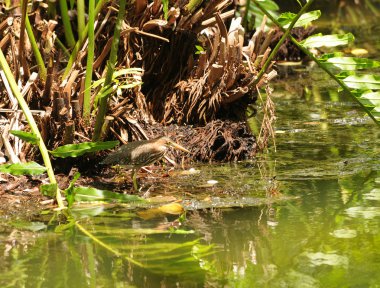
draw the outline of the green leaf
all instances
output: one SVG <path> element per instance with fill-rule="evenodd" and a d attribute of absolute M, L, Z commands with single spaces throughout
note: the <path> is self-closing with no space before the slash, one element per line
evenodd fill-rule
<path fill-rule="evenodd" d="M 143 69 L 139 68 L 124 68 L 126 69 L 121 69 L 114 72 L 112 76 L 112 80 L 114 80 L 118 78 L 123 76 L 126 77 L 126 75 L 140 75 L 143 73 Z M 95 88 L 99 86 L 99 85 L 103 85 L 105 78 L 101 78 L 93 83 L 92 88 Z"/>
<path fill-rule="evenodd" d="M 90 187 L 75 187 L 74 190 L 75 196 L 75 200 L 78 201 L 112 201 L 124 203 L 135 202 L 140 202 L 145 201 L 144 199 L 138 196 L 119 193 L 114 192 L 106 190 L 102 190 Z"/>
<path fill-rule="evenodd" d="M 346 45 L 353 41 L 354 41 L 354 36 L 351 32 L 346 34 L 338 35 L 337 34 L 329 35 L 325 35 L 319 34 L 313 35 L 304 40 L 299 43 L 306 48 L 330 47 L 334 47 L 342 45 Z"/>
<path fill-rule="evenodd" d="M 106 142 L 85 142 L 78 144 L 70 144 L 58 147 L 58 148 L 50 152 L 53 156 L 62 158 L 71 157 L 77 157 L 82 155 L 86 153 L 90 153 L 103 150 L 110 149 L 114 147 L 119 144 L 119 141 L 108 141 Z"/>
<path fill-rule="evenodd" d="M 36 232 L 47 228 L 47 226 L 45 223 L 41 222 L 32 222 L 20 220 L 19 220 L 9 223 L 14 227 L 18 229 L 28 230 L 31 231 Z"/>
<path fill-rule="evenodd" d="M 37 145 L 39 140 L 39 136 L 38 138 L 36 134 L 34 134 L 34 133 L 17 130 L 11 130 L 10 133 L 15 136 L 23 140 L 32 144 L 33 144 Z"/>
<path fill-rule="evenodd" d="M 375 89 L 380 89 L 380 76 L 372 75 L 352 75 L 343 79 L 343 81 L 349 88 L 356 89 L 368 90 Z"/>
<path fill-rule="evenodd" d="M 368 90 L 364 90 L 366 91 L 360 90 L 352 90 L 351 93 L 365 106 L 369 108 L 372 108 L 371 113 L 375 112 L 380 112 L 380 91 L 372 92 L 374 91 Z"/>
<path fill-rule="evenodd" d="M 268 11 L 268 10 L 271 11 L 278 11 L 280 9 L 278 5 L 277 5 L 275 1 L 271 0 L 258 0 L 263 8 Z M 253 5 L 255 4 L 251 2 L 251 5 Z"/>
<path fill-rule="evenodd" d="M 169 0 L 162 0 L 163 7 L 164 17 L 166 21 L 168 17 L 168 16 Z"/>
<path fill-rule="evenodd" d="M 32 162 L 23 163 L 7 164 L 0 165 L 0 172 L 4 173 L 8 173 L 14 175 L 38 175 L 42 174 L 46 171 L 46 167 L 42 166 L 37 163 L 32 161 Z"/>
<path fill-rule="evenodd" d="M 332 57 L 330 58 L 325 56 L 324 58 L 320 57 L 321 62 L 324 62 L 325 65 L 330 65 L 334 66 L 343 70 L 354 71 L 360 69 L 364 69 L 375 68 L 380 67 L 380 62 L 370 59 L 366 58 L 348 57 Z"/>
<path fill-rule="evenodd" d="M 321 11 L 319 10 L 315 10 L 303 14 L 297 21 L 294 26 L 294 28 L 299 27 L 306 26 L 309 24 L 313 21 L 317 19 L 321 16 Z M 280 15 L 277 20 L 281 25 L 284 29 L 288 28 L 290 24 L 297 15 L 293 13 L 289 12 L 285 12 Z"/>
<path fill-rule="evenodd" d="M 78 172 L 76 172 L 68 188 L 64 190 L 65 195 L 68 202 L 68 208 L 71 208 L 75 200 L 75 196 L 74 185 L 75 183 L 79 178 L 81 174 Z"/>
<path fill-rule="evenodd" d="M 364 102 L 367 101 L 368 105 L 373 106 L 379 110 L 380 112 L 380 91 L 375 92 L 369 91 L 366 92 L 360 95 L 360 99 Z"/>
<path fill-rule="evenodd" d="M 46 184 L 40 185 L 40 191 L 42 195 L 47 196 L 53 198 L 56 196 L 56 192 L 58 187 L 57 188 L 57 183 L 53 183 L 49 184 Z"/>
<path fill-rule="evenodd" d="M 109 86 L 102 87 L 98 94 L 97 94 L 95 99 L 94 102 L 94 107 L 97 107 L 100 100 L 101 99 L 107 96 L 115 91 L 116 87 L 115 87 L 112 85 L 107 85 Z"/>
<path fill-rule="evenodd" d="M 253 21 L 255 22 L 251 24 L 255 27 L 251 27 L 254 28 L 260 27 L 261 24 L 263 19 L 263 13 L 252 0 L 248 8 L 247 15 L 250 22 Z M 267 11 L 275 18 L 279 17 L 277 11 L 279 10 L 279 6 L 274 2 L 276 1 L 268 0 L 264 0 L 262 1 L 260 0 L 260 5 Z M 267 24 L 265 28 L 268 28 Z M 270 22 L 271 23 L 269 19 L 268 22 Z"/>

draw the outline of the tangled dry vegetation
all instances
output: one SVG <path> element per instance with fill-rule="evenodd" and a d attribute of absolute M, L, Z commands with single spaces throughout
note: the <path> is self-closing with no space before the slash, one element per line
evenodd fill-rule
<path fill-rule="evenodd" d="M 132 68 L 142 68 L 143 72 L 123 76 L 123 83 L 144 83 L 131 89 L 119 89 L 111 98 L 106 120 L 109 124 L 107 138 L 116 138 L 124 142 L 152 137 L 164 133 L 182 143 L 190 143 L 195 158 L 201 160 L 236 160 L 252 156 L 256 150 L 255 139 L 244 122 L 246 107 L 255 102 L 258 88 L 267 84 L 276 74 L 270 67 L 261 79 L 255 78 L 270 53 L 269 47 L 273 34 L 264 33 L 263 26 L 250 37 L 242 27 L 241 18 L 235 17 L 237 6 L 230 0 L 204 1 L 171 1 L 166 16 L 161 0 L 127 1 L 127 11 L 122 28 L 117 64 L 117 69 Z M 85 40 L 71 65 L 67 52 L 57 43 L 65 39 L 60 17 L 50 19 L 45 1 L 35 1 L 29 8 L 29 16 L 40 52 L 47 67 L 47 79 L 43 80 L 37 75 L 38 69 L 32 47 L 25 33 L 18 8 L 7 10 L 0 17 L 1 48 L 32 111 L 38 120 L 42 136 L 48 147 L 53 148 L 63 144 L 76 143 L 90 140 L 93 129 L 93 121 L 87 122 L 82 120 L 82 113 L 87 45 Z M 0 146 L 5 155 L 14 162 L 33 151 L 32 147 L 10 137 L 8 131 L 26 129 L 17 102 L 8 88 L 6 78 L 1 73 L 0 110 L 2 139 Z M 97 16 L 95 31 L 95 55 L 93 81 L 104 78 L 108 56 L 111 46 L 114 27 L 118 9 L 118 1 L 107 1 Z M 92 90 L 92 104 L 99 88 L 94 86 Z M 168 125 L 182 125 L 173 129 L 162 128 Z"/>

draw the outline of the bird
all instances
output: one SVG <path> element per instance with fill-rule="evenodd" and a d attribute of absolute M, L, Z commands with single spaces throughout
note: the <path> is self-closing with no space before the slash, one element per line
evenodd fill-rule
<path fill-rule="evenodd" d="M 190 153 L 190 151 L 180 145 L 176 143 L 168 137 L 164 136 L 151 140 L 133 141 L 121 146 L 113 152 L 112 152 L 100 163 L 106 165 L 114 165 L 118 164 L 124 166 L 129 169 L 132 169 L 132 174 L 133 186 L 136 191 L 138 191 L 138 186 L 136 177 L 138 172 L 140 168 L 150 165 L 159 160 L 163 157 L 167 151 L 169 147 L 175 148 L 187 153 Z"/>

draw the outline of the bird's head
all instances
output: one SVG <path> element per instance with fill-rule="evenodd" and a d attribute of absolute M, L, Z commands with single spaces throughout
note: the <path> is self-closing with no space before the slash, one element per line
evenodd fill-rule
<path fill-rule="evenodd" d="M 165 137 L 161 137 L 156 140 L 156 143 L 160 145 L 161 147 L 164 146 L 165 148 L 170 147 L 180 150 L 187 153 L 189 153 L 191 152 L 182 146 L 176 143 L 168 137 L 164 136 Z"/>

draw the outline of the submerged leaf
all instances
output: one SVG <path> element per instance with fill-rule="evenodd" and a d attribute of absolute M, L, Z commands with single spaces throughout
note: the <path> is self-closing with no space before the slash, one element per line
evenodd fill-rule
<path fill-rule="evenodd" d="M 53 156 L 62 158 L 71 157 L 77 157 L 82 155 L 86 153 L 96 152 L 98 151 L 110 149 L 114 147 L 120 143 L 117 141 L 108 141 L 106 142 L 85 142 L 78 144 L 70 144 L 58 147 L 58 148 L 50 152 Z"/>
<path fill-rule="evenodd" d="M 42 174 L 46 171 L 46 167 L 42 166 L 41 165 L 37 163 L 32 161 L 32 162 L 23 163 L 7 164 L 0 165 L 0 172 L 4 173 L 8 173 L 14 175 L 38 175 Z"/>
<path fill-rule="evenodd" d="M 47 225 L 45 223 L 41 222 L 31 222 L 19 220 L 10 223 L 12 226 L 18 229 L 29 230 L 35 232 L 42 230 L 47 228 Z"/>
<path fill-rule="evenodd" d="M 17 130 L 11 130 L 10 133 L 15 136 L 23 140 L 32 144 L 38 144 L 39 138 L 35 133 L 28 132 Z"/>
<path fill-rule="evenodd" d="M 306 48 L 330 47 L 334 47 L 342 45 L 346 45 L 353 41 L 354 41 L 354 36 L 351 32 L 346 34 L 338 35 L 337 34 L 329 35 L 325 35 L 319 34 L 313 35 L 304 40 L 299 43 Z"/>
<path fill-rule="evenodd" d="M 184 211 L 184 210 L 183 206 L 178 203 L 168 203 L 170 204 L 163 205 L 157 208 L 161 211 L 161 212 L 169 214 L 178 215 L 183 213 Z"/>
<path fill-rule="evenodd" d="M 118 193 L 111 191 L 106 190 L 102 190 L 90 187 L 76 187 L 72 190 L 75 194 L 75 200 L 78 201 L 113 201 L 125 203 L 134 202 L 140 202 L 145 201 L 144 199 L 138 196 L 134 195 L 124 194 Z"/>

